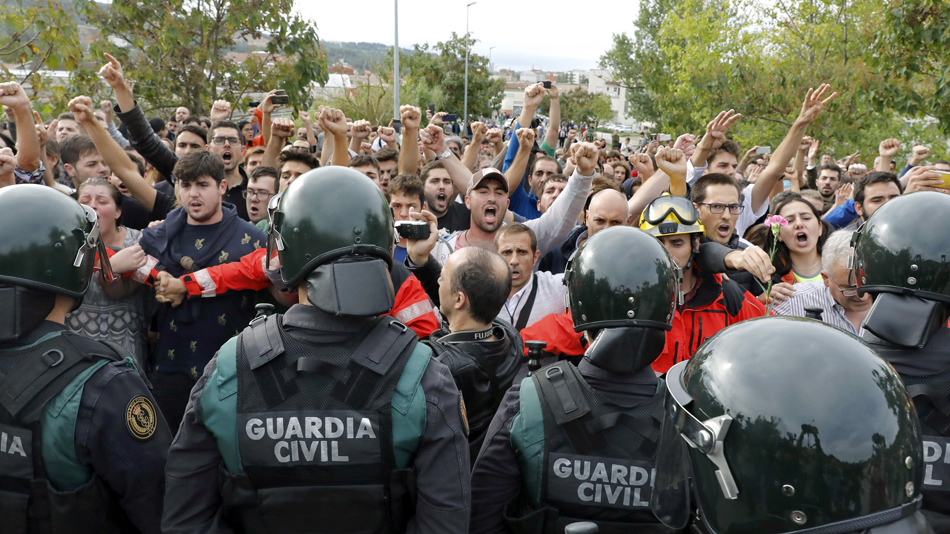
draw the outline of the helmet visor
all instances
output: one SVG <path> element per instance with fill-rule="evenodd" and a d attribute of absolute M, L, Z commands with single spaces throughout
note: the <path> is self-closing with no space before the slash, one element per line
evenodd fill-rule
<path fill-rule="evenodd" d="M 644 221 L 654 226 L 658 225 L 662 222 L 672 213 L 681 225 L 694 225 L 699 219 L 699 213 L 688 199 L 682 197 L 665 195 L 658 198 L 649 204 L 643 214 Z"/>
<path fill-rule="evenodd" d="M 724 415 L 704 421 L 698 420 L 688 409 L 693 400 L 684 387 L 683 377 L 688 361 L 684 361 L 675 365 L 668 371 L 665 382 L 667 389 L 666 406 L 656 464 L 657 474 L 651 498 L 651 508 L 658 519 L 669 527 L 676 529 L 684 528 L 690 516 L 689 477 L 692 470 L 688 447 L 702 454 L 717 467 L 716 477 L 726 499 L 737 499 L 738 490 L 723 451 L 723 442 L 732 420 L 730 416 Z"/>

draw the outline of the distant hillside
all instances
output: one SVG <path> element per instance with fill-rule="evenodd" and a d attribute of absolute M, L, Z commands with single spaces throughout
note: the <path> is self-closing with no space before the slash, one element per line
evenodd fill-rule
<path fill-rule="evenodd" d="M 377 66 L 384 63 L 387 59 L 392 57 L 392 46 L 377 43 L 355 42 L 340 42 L 320 41 L 327 51 L 327 60 L 330 66 L 342 59 L 356 70 L 372 70 Z M 412 49 L 402 48 L 404 54 L 410 54 Z"/>

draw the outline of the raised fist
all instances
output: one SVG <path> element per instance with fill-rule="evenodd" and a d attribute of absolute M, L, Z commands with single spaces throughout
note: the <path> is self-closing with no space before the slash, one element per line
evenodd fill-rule
<path fill-rule="evenodd" d="M 401 121 L 404 127 L 409 130 L 416 130 L 420 127 L 422 115 L 420 109 L 417 107 L 409 105 L 404 105 L 400 107 Z"/>
<path fill-rule="evenodd" d="M 272 122 L 271 131 L 271 135 L 284 140 L 294 136 L 296 132 L 294 121 L 288 118 L 277 118 Z"/>
<path fill-rule="evenodd" d="M 530 128 L 519 128 L 515 133 L 518 140 L 520 146 L 529 147 L 533 146 L 535 141 L 535 135 L 534 131 Z"/>
<path fill-rule="evenodd" d="M 900 144 L 899 140 L 891 138 L 893 139 L 887 139 L 881 142 L 879 146 L 879 155 L 882 157 L 888 157 L 892 158 L 897 155 L 900 149 Z"/>
<path fill-rule="evenodd" d="M 584 176 L 589 176 L 594 174 L 598 158 L 598 151 L 596 147 L 593 143 L 581 142 L 571 146 L 572 158 L 576 166 L 579 173 Z"/>

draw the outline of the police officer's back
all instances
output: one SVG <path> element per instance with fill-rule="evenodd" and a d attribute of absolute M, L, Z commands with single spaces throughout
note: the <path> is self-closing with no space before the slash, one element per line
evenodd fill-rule
<path fill-rule="evenodd" d="M 793 532 L 855 534 L 933 534 L 919 510 L 924 469 L 919 430 L 910 400 L 898 374 L 872 349 L 855 336 L 816 320 L 787 317 L 754 318 L 724 329 L 705 343 L 690 360 L 678 363 L 667 372 L 664 389 L 668 391 L 651 506 L 659 518 L 674 528 L 684 527 L 692 518 L 691 509 L 698 509 L 702 531 L 717 534 L 776 534 Z"/>
<path fill-rule="evenodd" d="M 900 373 L 919 415 L 924 443 L 924 460 L 927 464 L 923 485 L 925 513 L 937 532 L 950 532 L 950 466 L 947 461 L 950 442 L 950 330 L 946 327 L 950 312 L 950 220 L 950 195 L 933 192 L 918 192 L 895 198 L 876 210 L 856 236 L 853 282 L 860 290 L 874 295 L 875 303 L 865 319 L 865 339 Z"/>
<path fill-rule="evenodd" d="M 159 532 L 166 453 L 171 440 L 169 429 L 127 352 L 120 346 L 84 338 L 65 330 L 65 314 L 78 307 L 92 277 L 97 255 L 105 256 L 94 211 L 51 189 L 33 185 L 17 185 L 0 189 L 0 227 L 7 229 L 0 246 L 0 378 L 0 531 L 11 534 L 54 533 Z"/>
<path fill-rule="evenodd" d="M 393 290 L 388 271 L 395 236 L 391 212 L 378 187 L 359 172 L 337 167 L 312 170 L 298 179 L 271 204 L 271 239 L 280 254 L 283 281 L 298 289 L 300 301 L 283 316 L 257 317 L 242 334 L 223 345 L 194 389 L 181 429 L 169 453 L 164 532 L 219 531 L 294 533 L 317 532 L 465 532 L 469 515 L 468 454 L 460 395 L 446 367 L 431 358 L 431 351 L 404 326 L 385 314 L 393 306 Z"/>
<path fill-rule="evenodd" d="M 575 327 L 594 339 L 577 368 L 565 360 L 543 368 L 510 389 L 491 424 L 473 471 L 473 507 L 471 532 L 561 532 L 571 521 L 586 520 L 597 522 L 600 532 L 669 532 L 648 509 L 653 464 L 659 432 L 662 396 L 658 394 L 658 380 L 649 365 L 662 351 L 678 293 L 673 263 L 658 240 L 637 229 L 621 226 L 597 233 L 580 248 L 565 275 Z"/>

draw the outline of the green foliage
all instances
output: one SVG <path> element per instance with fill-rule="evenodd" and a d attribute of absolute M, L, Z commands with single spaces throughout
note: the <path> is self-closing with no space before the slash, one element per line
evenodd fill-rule
<path fill-rule="evenodd" d="M 341 59 L 354 68 L 354 72 L 375 71 L 379 66 L 387 63 L 387 58 L 390 63 L 394 47 L 377 43 L 355 42 L 339 42 L 329 43 L 325 41 L 322 44 L 326 51 L 328 62 L 331 66 Z M 406 53 L 411 53 L 411 49 L 402 49 Z"/>
<path fill-rule="evenodd" d="M 576 88 L 571 91 L 560 95 L 562 120 L 572 121 L 578 124 L 584 123 L 595 126 L 612 118 L 613 114 L 610 100 L 605 94 L 592 94 L 581 88 Z"/>
<path fill-rule="evenodd" d="M 82 0 L 81 11 L 86 20 L 99 28 L 100 36 L 90 49 L 94 58 L 100 62 L 104 52 L 113 53 L 123 64 L 127 78 L 134 81 L 136 94 L 145 109 L 167 110 L 183 104 L 197 114 L 207 114 L 214 99 L 225 99 L 237 107 L 246 106 L 250 93 L 279 88 L 286 90 L 294 107 L 309 107 L 311 83 L 326 81 L 326 57 L 320 46 L 314 25 L 293 13 L 293 0 L 262 0 L 240 1 L 216 0 L 155 0 L 147 2 L 117 0 L 110 4 L 99 4 L 91 0 Z M 262 52 L 240 57 L 228 56 L 237 43 L 261 42 Z"/>
<path fill-rule="evenodd" d="M 945 8 L 942 17 L 936 16 L 938 0 L 890 0 L 888 16 L 899 17 L 893 5 L 917 4 L 918 29 L 908 30 L 909 22 L 885 24 L 882 4 L 873 0 L 781 0 L 765 3 L 749 0 L 645 0 L 641 3 L 635 36 L 615 35 L 612 48 L 601 57 L 601 66 L 613 71 L 615 78 L 627 88 L 629 107 L 636 118 L 657 122 L 657 131 L 702 133 L 706 123 L 722 110 L 734 109 L 744 115 L 730 132 L 743 146 L 779 144 L 798 112 L 807 89 L 827 82 L 840 94 L 808 132 L 823 141 L 823 150 L 840 155 L 857 151 L 876 155 L 878 142 L 908 128 L 898 117 L 921 118 L 926 113 L 941 119 L 946 129 L 947 99 L 934 98 L 941 90 L 950 96 L 947 83 L 927 85 L 925 72 L 935 80 L 946 81 L 950 72 L 946 58 L 950 35 Z M 900 50 L 894 37 L 886 48 L 876 36 L 882 26 L 905 37 L 901 43 L 913 50 Z M 884 58 L 884 49 L 905 59 L 907 70 L 890 68 Z M 918 41 L 907 38 L 906 32 L 911 31 Z"/>
<path fill-rule="evenodd" d="M 465 54 L 466 46 L 470 48 L 476 41 L 472 38 L 459 37 L 453 31 L 451 39 L 436 44 L 430 49 L 428 44 L 416 45 L 410 55 L 400 55 L 401 102 L 424 108 L 430 103 L 436 104 L 438 110 L 458 114 L 461 119 L 464 113 Z M 469 52 L 469 63 L 468 102 L 470 118 L 490 116 L 500 107 L 504 92 L 504 81 L 491 78 L 487 57 Z M 383 74 L 391 76 L 392 68 L 391 58 L 387 64 L 388 72 Z"/>
<path fill-rule="evenodd" d="M 911 117 L 932 116 L 940 121 L 944 133 L 950 133 L 950 61 L 946 58 L 950 47 L 950 10 L 945 0 L 886 0 L 871 21 L 873 25 L 867 27 L 867 36 L 871 41 L 869 63 L 884 77 L 884 82 L 871 96 L 879 105 L 891 107 Z"/>
<path fill-rule="evenodd" d="M 85 88 L 89 73 L 82 63 L 83 53 L 74 11 L 68 2 L 61 3 L 55 0 L 39 0 L 24 4 L 22 0 L 0 4 L 0 19 L 3 23 L 0 33 L 0 70 L 4 80 L 15 80 L 28 87 L 35 102 L 35 108 L 43 114 L 49 115 L 64 108 L 70 93 L 67 88 Z M 67 81 L 67 85 L 56 84 L 51 76 L 43 71 L 58 70 L 70 72 L 72 80 Z M 13 64 L 18 67 L 13 72 L 2 64 Z"/>

